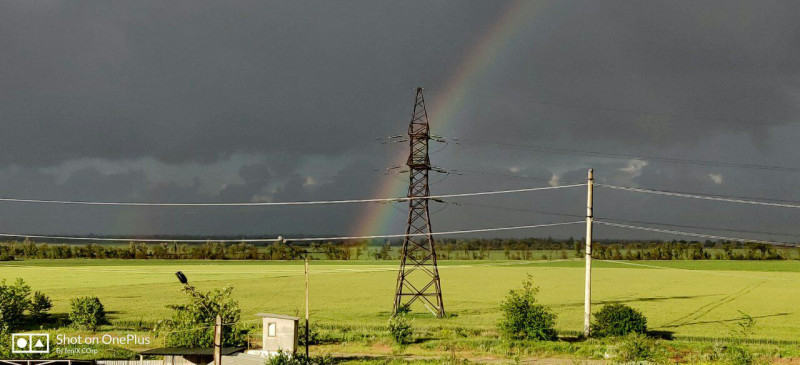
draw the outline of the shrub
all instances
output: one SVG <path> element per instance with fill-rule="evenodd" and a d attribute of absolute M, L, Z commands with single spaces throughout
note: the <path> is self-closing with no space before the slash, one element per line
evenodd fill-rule
<path fill-rule="evenodd" d="M 5 280 L 0 281 L 0 332 L 17 330 L 22 323 L 24 311 L 29 307 L 29 301 L 28 297 L 30 293 L 30 287 L 24 283 L 23 279 L 19 279 L 12 285 L 6 284 Z"/>
<path fill-rule="evenodd" d="M 398 313 L 390 318 L 388 325 L 390 335 L 395 343 L 402 346 L 412 342 L 413 334 L 412 326 L 406 315 L 407 312 L 398 311 Z"/>
<path fill-rule="evenodd" d="M 277 354 L 271 356 L 266 360 L 266 365 L 325 365 L 334 364 L 333 359 L 329 356 L 317 356 L 307 357 L 301 353 L 296 353 L 293 355 L 288 352 L 284 352 L 280 349 Z"/>
<path fill-rule="evenodd" d="M 643 334 L 647 332 L 647 328 L 646 319 L 642 313 L 624 304 L 611 304 L 605 306 L 595 314 L 596 323 L 593 324 L 592 330 L 592 334 L 597 337 L 614 336 L 623 336 L 632 333 L 638 333 Z"/>
<path fill-rule="evenodd" d="M 735 345 L 727 347 L 725 350 L 724 348 L 722 359 L 724 363 L 734 365 L 749 365 L 755 363 L 755 358 L 748 348 L 744 345 Z"/>
<path fill-rule="evenodd" d="M 71 300 L 71 309 L 69 314 L 69 318 L 76 327 L 92 331 L 96 331 L 101 325 L 107 323 L 106 314 L 103 305 L 97 297 L 90 297 L 79 297 Z"/>
<path fill-rule="evenodd" d="M 308 336 L 308 345 L 319 345 L 322 341 L 319 333 L 314 326 L 309 325 Z M 305 323 L 299 326 L 298 337 L 298 344 L 301 346 L 306 346 L 306 328 Z"/>
<path fill-rule="evenodd" d="M 647 360 L 655 360 L 666 356 L 665 349 L 659 347 L 655 340 L 652 339 L 643 334 L 634 332 L 626 335 L 618 345 L 616 351 L 616 360 L 625 363 Z"/>
<path fill-rule="evenodd" d="M 28 310 L 29 310 L 32 319 L 40 321 L 47 317 L 47 313 L 52 307 L 52 303 L 48 296 L 38 291 L 34 293 L 34 294 L 30 301 Z"/>
<path fill-rule="evenodd" d="M 300 364 L 297 358 L 293 356 L 290 353 L 279 350 L 277 354 L 269 357 L 266 362 L 267 365 L 285 365 Z"/>
<path fill-rule="evenodd" d="M 174 310 L 171 320 L 164 321 L 173 332 L 168 335 L 165 340 L 167 346 L 174 347 L 211 347 L 214 342 L 214 328 L 217 314 L 221 317 L 223 323 L 233 324 L 222 326 L 222 346 L 238 347 L 247 344 L 247 331 L 239 324 L 241 313 L 238 302 L 231 298 L 233 287 L 227 287 L 207 292 L 200 292 L 190 285 L 185 285 L 183 291 L 189 297 L 186 303 L 167 306 Z"/>
<path fill-rule="evenodd" d="M 534 287 L 531 275 L 523 282 L 523 288 L 520 290 L 511 290 L 501 305 L 503 316 L 499 324 L 500 332 L 508 338 L 513 339 L 550 340 L 556 339 L 555 323 L 556 315 L 544 306 L 536 303 L 536 296 L 539 291 L 539 287 Z"/>
<path fill-rule="evenodd" d="M 756 357 L 745 344 L 747 339 L 752 333 L 755 327 L 756 321 L 749 315 L 739 310 L 743 317 L 736 323 L 736 327 L 731 330 L 731 336 L 737 344 L 732 344 L 726 345 L 722 343 L 715 343 L 713 348 L 714 352 L 712 356 L 713 359 L 725 364 L 740 365 L 748 365 L 756 362 Z"/>

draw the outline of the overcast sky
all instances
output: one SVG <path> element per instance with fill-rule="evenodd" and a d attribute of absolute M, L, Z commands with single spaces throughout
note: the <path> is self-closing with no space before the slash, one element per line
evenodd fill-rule
<path fill-rule="evenodd" d="M 463 173 L 433 176 L 432 193 L 439 194 L 551 185 L 553 180 L 585 181 L 586 168 L 594 168 L 599 182 L 638 187 L 799 201 L 800 172 L 558 153 L 514 146 L 591 151 L 629 155 L 800 168 L 796 155 L 800 110 L 800 3 L 793 1 L 676 1 L 662 2 L 532 1 L 522 4 L 493 1 L 270 1 L 0 1 L 0 197 L 145 202 L 230 202 L 373 198 L 383 184 L 406 176 L 385 173 L 406 145 L 382 144 L 375 139 L 405 132 L 411 112 L 414 86 L 424 86 L 430 116 L 454 98 L 451 87 L 457 85 L 458 110 L 430 120 L 433 132 L 462 142 L 434 146 L 433 163 Z M 0 232 L 78 234 L 350 234 L 363 217 L 365 206 L 266 208 L 127 208 L 1 204 Z M 595 214 L 600 218 L 796 234 L 799 210 L 671 198 L 597 189 Z M 575 188 L 528 194 L 453 200 L 464 204 L 432 205 L 436 231 L 572 221 L 576 218 L 530 211 L 583 215 L 586 191 Z M 405 222 L 403 203 L 379 207 L 394 211 L 386 227 L 375 227 L 372 233 L 401 233 Z M 584 227 L 576 226 L 512 233 L 530 236 L 582 237 Z M 682 228 L 687 230 L 741 237 L 798 241 L 800 237 Z M 598 237 L 654 237 L 645 233 L 598 227 Z"/>

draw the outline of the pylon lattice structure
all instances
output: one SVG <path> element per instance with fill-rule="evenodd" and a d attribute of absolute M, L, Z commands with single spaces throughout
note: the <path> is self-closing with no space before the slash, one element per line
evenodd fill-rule
<path fill-rule="evenodd" d="M 409 199 L 408 220 L 402 247 L 400 269 L 398 274 L 394 307 L 394 314 L 403 306 L 407 306 L 419 300 L 440 319 L 445 314 L 441 291 L 440 280 L 430 218 L 428 197 L 420 199 Z M 422 88 L 417 88 L 414 109 L 408 131 L 410 148 L 407 164 L 409 168 L 409 185 L 407 197 L 411 198 L 426 197 L 430 196 L 429 181 L 430 164 L 429 151 L 430 132 Z"/>

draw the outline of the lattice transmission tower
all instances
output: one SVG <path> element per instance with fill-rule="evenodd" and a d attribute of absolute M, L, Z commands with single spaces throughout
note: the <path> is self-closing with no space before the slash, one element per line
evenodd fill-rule
<path fill-rule="evenodd" d="M 394 306 L 394 314 L 402 306 L 409 305 L 419 300 L 440 318 L 445 315 L 441 291 L 440 281 L 430 219 L 429 198 L 413 199 L 414 198 L 430 196 L 429 181 L 429 174 L 432 169 L 429 156 L 429 142 L 431 138 L 422 88 L 417 88 L 413 113 L 408 130 L 410 151 L 406 165 L 409 169 L 409 186 L 408 190 L 409 206 L 407 225 L 402 247 L 400 269 L 398 274 Z"/>

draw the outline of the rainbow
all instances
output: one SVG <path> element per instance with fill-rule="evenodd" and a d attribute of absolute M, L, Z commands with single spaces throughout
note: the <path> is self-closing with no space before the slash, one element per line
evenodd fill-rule
<path fill-rule="evenodd" d="M 491 26 L 467 54 L 447 83 L 443 90 L 427 108 L 433 134 L 445 129 L 457 120 L 469 93 L 476 85 L 513 38 L 530 20 L 532 16 L 538 14 L 547 2 L 523 0 L 515 2 L 502 12 Z M 356 221 L 355 228 L 350 231 L 355 235 L 362 236 L 391 233 L 396 233 L 392 228 L 401 223 L 400 212 L 387 205 L 379 204 L 368 204 Z M 399 179 L 387 178 L 373 191 L 373 197 L 397 197 L 406 195 L 407 183 Z M 396 165 L 404 165 L 407 157 L 405 152 L 396 157 Z"/>

